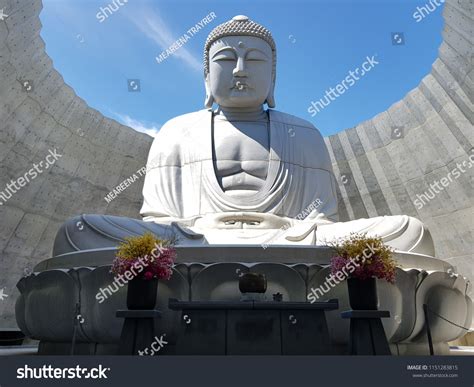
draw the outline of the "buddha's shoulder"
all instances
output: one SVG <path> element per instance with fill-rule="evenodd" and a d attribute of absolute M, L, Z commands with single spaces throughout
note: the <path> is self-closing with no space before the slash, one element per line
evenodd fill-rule
<path fill-rule="evenodd" d="M 270 114 L 273 122 L 279 122 L 285 125 L 283 130 L 288 132 L 295 140 L 287 142 L 298 148 L 298 152 L 292 153 L 292 162 L 304 166 L 310 167 L 316 169 L 323 169 L 327 171 L 332 171 L 331 163 L 325 142 L 323 137 L 319 131 L 311 122 L 290 114 L 272 110 Z M 288 139 L 286 135 L 281 138 Z M 295 131 L 292 135 L 290 131 Z"/>
<path fill-rule="evenodd" d="M 185 130 L 191 127 L 198 125 L 200 121 L 205 121 L 209 119 L 210 115 L 209 109 L 205 109 L 196 111 L 180 115 L 170 119 L 164 124 L 160 130 L 165 132 L 171 129 L 176 135 L 180 131 Z"/>
<path fill-rule="evenodd" d="M 313 130 L 319 133 L 319 130 L 310 122 L 306 120 L 296 116 L 290 114 L 275 110 L 271 110 L 271 117 L 272 121 L 276 121 L 280 122 L 284 124 L 290 125 L 301 128 Z"/>

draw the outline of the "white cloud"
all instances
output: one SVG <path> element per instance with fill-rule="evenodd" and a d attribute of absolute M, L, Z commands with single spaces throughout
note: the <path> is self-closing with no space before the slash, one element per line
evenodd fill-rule
<path fill-rule="evenodd" d="M 154 123 L 150 123 L 138 120 L 135 119 L 125 114 L 116 113 L 112 113 L 116 116 L 121 123 L 134 129 L 140 132 L 145 133 L 151 136 L 151 137 L 155 137 L 158 133 L 161 127 L 162 126 Z"/>
<path fill-rule="evenodd" d="M 157 56 L 168 48 L 181 36 L 187 31 L 184 31 L 180 34 L 174 34 L 161 16 L 154 10 L 150 7 L 146 7 L 137 12 L 132 12 L 126 14 L 142 33 L 155 42 L 160 48 L 159 52 L 156 53 Z M 202 60 L 198 59 L 193 55 L 183 46 L 173 53 L 173 56 L 182 60 L 190 67 L 195 70 L 200 71 L 203 69 Z"/>

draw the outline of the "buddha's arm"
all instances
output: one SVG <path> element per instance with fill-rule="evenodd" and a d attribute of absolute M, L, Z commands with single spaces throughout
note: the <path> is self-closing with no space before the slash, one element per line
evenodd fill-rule
<path fill-rule="evenodd" d="M 173 126 L 173 119 L 164 125 L 154 140 L 149 153 L 146 168 L 146 174 L 143 187 L 143 204 L 140 213 L 145 221 L 152 221 L 157 223 L 168 224 L 180 218 L 182 211 L 182 206 L 180 202 L 182 197 L 181 190 L 181 148 L 175 132 L 180 132 Z"/>

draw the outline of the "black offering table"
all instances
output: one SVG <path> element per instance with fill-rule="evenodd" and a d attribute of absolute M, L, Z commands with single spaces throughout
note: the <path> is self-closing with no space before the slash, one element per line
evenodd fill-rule
<path fill-rule="evenodd" d="M 332 299 L 326 302 L 309 303 L 305 302 L 243 301 L 212 301 L 206 302 L 194 301 L 186 302 L 173 299 L 169 299 L 169 309 L 182 311 L 181 327 L 176 346 L 176 354 L 181 355 L 327 355 L 333 353 L 325 314 L 325 310 L 334 310 L 339 308 L 338 299 Z"/>

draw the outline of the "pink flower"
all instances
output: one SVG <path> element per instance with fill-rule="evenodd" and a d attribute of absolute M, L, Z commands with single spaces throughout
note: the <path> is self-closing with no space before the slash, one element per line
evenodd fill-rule
<path fill-rule="evenodd" d="M 136 268 L 135 264 L 145 266 L 145 270 L 143 274 L 141 274 L 142 278 L 149 280 L 153 278 L 164 279 L 169 280 L 173 272 L 173 267 L 176 256 L 176 248 L 169 246 L 171 247 L 162 248 L 159 255 L 153 256 L 146 255 L 143 257 L 138 257 L 131 259 L 126 259 L 118 255 L 115 258 L 112 264 L 110 272 L 116 275 L 119 274 L 123 274 L 128 271 L 131 271 L 132 267 Z"/>
<path fill-rule="evenodd" d="M 374 277 L 380 279 L 384 279 L 390 283 L 395 283 L 395 267 L 387 267 L 382 260 L 378 255 L 374 255 L 371 259 L 371 263 L 366 263 L 356 267 L 350 275 L 350 277 L 357 278 L 362 280 L 369 279 Z M 350 260 L 340 256 L 336 256 L 331 258 L 330 264 L 331 268 L 331 274 L 335 275 L 339 272 L 344 272 L 343 268 L 349 264 Z"/>

